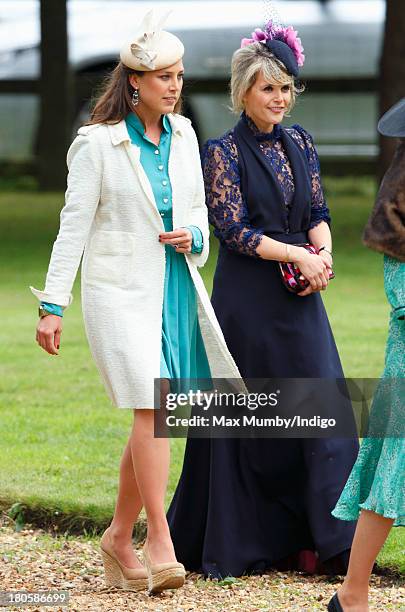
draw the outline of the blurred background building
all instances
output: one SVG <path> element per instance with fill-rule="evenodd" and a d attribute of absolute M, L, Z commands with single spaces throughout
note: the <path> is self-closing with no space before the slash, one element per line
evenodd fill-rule
<path fill-rule="evenodd" d="M 269 14 L 269 5 L 274 6 L 284 24 L 293 25 L 298 31 L 305 49 L 306 61 L 301 77 L 307 87 L 287 123 L 300 123 L 315 136 L 324 169 L 338 174 L 354 169 L 359 172 L 375 170 L 379 150 L 376 125 L 379 114 L 379 86 L 380 62 L 386 13 L 386 0 L 277 0 L 270 2 L 263 0 L 210 0 L 145 2 L 133 0 L 65 0 L 43 0 L 42 10 L 53 11 L 55 21 L 66 5 L 68 64 L 72 78 L 66 82 L 61 63 L 60 88 L 54 80 L 50 94 L 56 108 L 70 98 L 68 135 L 72 139 L 77 127 L 87 119 L 92 95 L 103 77 L 116 63 L 120 46 L 135 30 L 141 16 L 153 6 L 163 11 L 173 10 L 166 27 L 181 38 L 185 45 L 185 112 L 192 120 L 201 144 L 208 138 L 221 134 L 236 121 L 229 110 L 228 88 L 231 56 L 243 37 L 249 36 L 253 29 L 262 25 Z M 14 162 L 35 166 L 40 148 L 40 126 L 41 62 L 41 0 L 0 0 L 0 164 Z M 47 49 L 51 72 L 57 70 L 57 39 L 54 59 L 51 49 Z M 52 30 L 52 20 L 47 24 Z"/>

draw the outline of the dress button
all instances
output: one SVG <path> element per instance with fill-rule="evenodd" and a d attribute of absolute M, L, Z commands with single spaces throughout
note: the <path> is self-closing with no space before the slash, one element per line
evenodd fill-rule
<path fill-rule="evenodd" d="M 163 170 L 164 166 L 163 165 L 159 165 L 158 168 L 159 170 Z"/>
<path fill-rule="evenodd" d="M 162 183 L 163 186 L 166 186 L 167 185 L 167 181 L 165 180 L 163 180 Z"/>
<path fill-rule="evenodd" d="M 164 212 L 161 212 L 160 215 L 162 217 L 164 217 Z"/>
<path fill-rule="evenodd" d="M 168 202 L 168 198 L 163 198 L 163 202 L 166 203 Z"/>
<path fill-rule="evenodd" d="M 159 154 L 159 150 L 157 148 L 154 153 L 156 154 L 154 155 L 158 155 Z"/>

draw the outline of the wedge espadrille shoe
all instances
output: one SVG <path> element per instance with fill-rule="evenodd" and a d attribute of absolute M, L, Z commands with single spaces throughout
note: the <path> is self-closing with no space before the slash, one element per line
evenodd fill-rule
<path fill-rule="evenodd" d="M 116 559 L 112 550 L 104 541 L 102 546 L 100 545 L 105 575 L 106 586 L 119 588 L 126 591 L 140 591 L 148 589 L 148 576 L 146 568 L 130 568 L 123 565 Z"/>
<path fill-rule="evenodd" d="M 158 593 L 166 589 L 177 589 L 184 585 L 185 579 L 185 568 L 180 562 L 171 562 L 155 564 L 152 564 L 149 556 L 146 543 L 143 548 L 143 555 L 148 575 L 148 589 L 150 594 Z"/>

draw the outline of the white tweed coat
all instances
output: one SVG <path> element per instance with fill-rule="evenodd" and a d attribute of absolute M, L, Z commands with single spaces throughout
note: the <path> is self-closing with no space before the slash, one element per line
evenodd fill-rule
<path fill-rule="evenodd" d="M 113 404 L 120 408 L 152 408 L 154 400 L 154 378 L 160 378 L 163 297 L 165 270 L 165 247 L 158 240 L 158 234 L 165 229 L 149 182 L 140 162 L 140 149 L 131 143 L 124 120 L 115 125 L 100 124 L 80 128 L 67 154 L 69 172 L 65 206 L 61 212 L 60 229 L 53 246 L 44 292 L 30 287 L 37 299 L 68 307 L 72 300 L 71 291 L 82 255 L 81 295 L 85 327 L 91 351 Z M 197 140 L 190 121 L 180 115 L 168 114 L 172 129 L 169 171 L 173 197 L 173 228 L 194 224 L 201 229 L 204 241 L 203 253 L 185 255 L 197 293 L 199 322 L 213 378 L 241 378 L 228 350 L 197 267 L 206 263 L 209 247 L 209 233 L 202 175 Z"/>

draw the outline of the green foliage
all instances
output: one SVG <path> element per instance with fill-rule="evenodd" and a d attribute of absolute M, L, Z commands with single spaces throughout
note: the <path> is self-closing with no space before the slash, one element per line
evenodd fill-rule
<path fill-rule="evenodd" d="M 1 264 L 0 337 L 0 505 L 9 509 L 18 529 L 27 521 L 58 528 L 60 532 L 93 534 L 103 528 L 112 515 L 117 488 L 117 476 L 121 454 L 128 437 L 132 421 L 132 412 L 113 408 L 107 397 L 89 352 L 81 317 L 79 278 L 74 287 L 74 302 L 65 315 L 60 355 L 52 357 L 39 349 L 35 341 L 35 327 L 37 319 L 37 302 L 28 289 L 29 284 L 42 288 L 52 245 L 57 232 L 59 211 L 63 203 L 63 194 L 21 193 L 0 193 L 0 260 Z M 383 291 L 382 257 L 361 246 L 361 232 L 374 198 L 374 184 L 369 180 L 326 180 L 333 222 L 336 277 L 324 297 L 346 373 L 354 377 L 375 377 L 382 371 L 387 327 L 388 308 Z M 391 537 L 381 558 L 382 564 L 404 568 L 399 556 L 405 548 L 405 540 L 396 531 Z M 180 473 L 185 440 L 172 440 L 172 461 L 167 498 L 167 504 L 172 496 Z M 213 238 L 210 260 L 202 272 L 207 288 L 211 290 L 217 247 Z"/>
<path fill-rule="evenodd" d="M 20 531 L 24 528 L 25 522 L 25 514 L 26 506 L 18 502 L 13 504 L 9 510 L 8 514 L 10 518 L 14 519 L 15 530 Z"/>
<path fill-rule="evenodd" d="M 242 581 L 240 581 L 236 578 L 232 576 L 227 576 L 227 577 L 219 581 L 218 581 L 217 585 L 223 587 L 227 587 L 242 584 Z"/>

